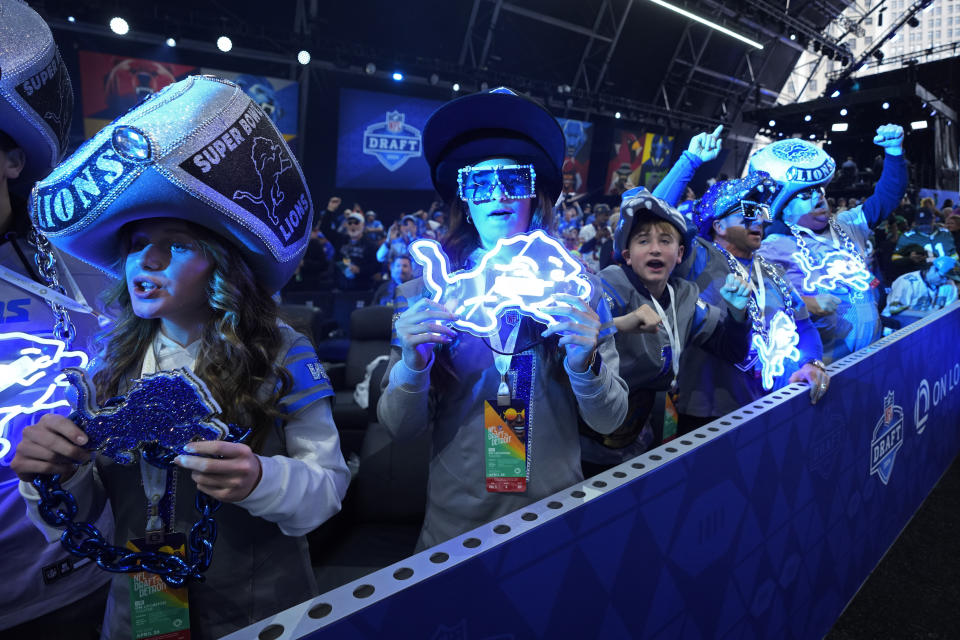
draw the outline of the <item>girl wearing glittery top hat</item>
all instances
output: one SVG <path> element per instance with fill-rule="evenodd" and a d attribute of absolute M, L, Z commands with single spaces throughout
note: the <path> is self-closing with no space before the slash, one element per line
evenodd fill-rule
<path fill-rule="evenodd" d="M 609 431 L 622 421 L 626 407 L 626 388 L 618 373 L 618 357 L 612 341 L 613 325 L 596 286 L 590 300 L 560 294 L 543 309 L 557 319 L 549 328 L 527 316 L 507 314 L 494 332 L 482 337 L 448 326 L 457 316 L 425 294 L 424 280 L 419 278 L 398 287 L 392 352 L 378 409 L 379 420 L 398 438 L 412 437 L 429 428 L 433 444 L 429 472 L 426 515 L 417 548 L 430 547 L 581 481 L 578 417 L 598 431 Z M 506 88 L 456 99 L 435 111 L 424 128 L 423 142 L 434 185 L 449 204 L 449 230 L 442 247 L 454 269 L 475 268 L 501 239 L 540 229 L 553 231 L 553 205 L 560 190 L 565 141 L 558 123 L 544 108 Z"/>
<path fill-rule="evenodd" d="M 117 319 L 102 339 L 93 377 L 99 402 L 124 393 L 132 378 L 186 367 L 201 379 L 222 409 L 222 421 L 252 428 L 249 444 L 219 441 L 192 442 L 192 455 L 178 455 L 174 469 L 160 469 L 141 460 L 126 466 L 98 456 L 91 462 L 84 433 L 69 419 L 48 415 L 26 431 L 12 466 L 24 482 L 39 474 L 59 473 L 82 506 L 94 509 L 105 496 L 114 512 L 117 543 L 189 533 L 196 519 L 194 500 L 196 490 L 225 503 L 216 515 L 218 535 L 205 581 L 187 585 L 191 638 L 217 638 L 317 595 L 304 535 L 338 511 L 349 479 L 331 414 L 332 387 L 308 339 L 278 320 L 273 294 L 289 279 L 307 249 L 313 206 L 299 166 L 268 116 L 234 84 L 211 77 L 190 77 L 161 90 L 97 134 L 34 188 L 31 199 L 34 224 L 59 248 L 118 278 L 108 297 Z M 122 573 L 113 579 L 103 633 L 106 638 L 126 638 L 140 632 L 141 616 L 131 614 L 132 578 Z M 38 495 L 26 481 L 20 485 L 35 520 Z M 128 433 L 145 428 L 141 421 L 122 425 Z M 43 526 L 49 538 L 60 533 Z"/>

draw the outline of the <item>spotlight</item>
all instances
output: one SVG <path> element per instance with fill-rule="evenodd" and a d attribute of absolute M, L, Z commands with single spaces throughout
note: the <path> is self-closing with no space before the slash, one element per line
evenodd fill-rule
<path fill-rule="evenodd" d="M 844 122 L 839 123 L 832 123 L 831 130 L 835 132 L 844 132 L 848 130 L 848 123 Z"/>
<path fill-rule="evenodd" d="M 455 92 L 459 92 L 461 87 L 459 83 L 453 83 L 452 88 L 453 91 Z"/>
<path fill-rule="evenodd" d="M 926 109 L 925 108 L 927 107 L 927 103 L 928 102 L 924 101 L 922 103 L 922 108 Z"/>
<path fill-rule="evenodd" d="M 915 16 L 911 16 L 908 20 L 907 23 L 910 27 L 915 28 L 919 27 L 920 23 Z"/>
<path fill-rule="evenodd" d="M 937 110 L 933 109 L 935 110 L 931 110 L 930 115 L 932 117 L 936 116 L 937 112 Z"/>
<path fill-rule="evenodd" d="M 842 116 L 846 116 L 848 114 L 848 110 L 846 108 L 842 108 L 840 111 L 840 115 Z"/>
<path fill-rule="evenodd" d="M 403 74 L 398 71 L 394 71 L 391 76 L 393 80 L 398 82 L 403 80 L 404 78 Z"/>
<path fill-rule="evenodd" d="M 67 21 L 70 23 L 74 23 L 76 22 L 76 18 L 72 15 L 67 17 Z"/>
<path fill-rule="evenodd" d="M 176 47 L 177 43 L 175 38 L 171 37 L 168 37 L 165 42 L 166 46 L 171 47 Z"/>
<path fill-rule="evenodd" d="M 810 122 L 812 119 L 812 115 L 808 114 L 804 116 L 804 121 L 806 122 Z"/>
<path fill-rule="evenodd" d="M 921 120 L 917 121 L 914 121 L 910 123 L 911 130 L 918 130 L 925 129 L 929 126 L 926 120 Z"/>
<path fill-rule="evenodd" d="M 815 134 L 810 134 L 809 137 L 810 140 L 814 140 L 816 138 Z"/>
<path fill-rule="evenodd" d="M 835 90 L 831 93 L 830 97 L 832 98 L 836 98 L 840 96 L 840 92 L 839 90 Z"/>
<path fill-rule="evenodd" d="M 372 75 L 376 72 L 377 68 L 375 64 L 369 61 L 364 68 L 364 72 L 368 75 Z"/>
<path fill-rule="evenodd" d="M 875 50 L 872 55 L 879 62 L 877 63 L 882 63 L 883 59 L 884 59 L 884 55 L 883 51 L 879 50 Z"/>
<path fill-rule="evenodd" d="M 220 51 L 225 53 L 231 51 L 232 47 L 232 41 L 229 37 L 225 36 L 220 36 L 216 42 L 216 46 Z"/>
<path fill-rule="evenodd" d="M 795 41 L 797 39 L 797 35 L 795 33 L 791 33 L 789 37 L 789 38 L 791 41 Z"/>
<path fill-rule="evenodd" d="M 306 50 L 300 50 L 297 55 L 297 61 L 302 65 L 308 65 L 311 60 L 311 54 Z"/>
<path fill-rule="evenodd" d="M 771 127 L 775 127 L 776 125 L 776 121 L 772 119 L 771 119 L 768 124 Z"/>
<path fill-rule="evenodd" d="M 622 115 L 621 112 L 617 111 L 616 113 L 615 111 L 614 117 L 617 119 L 621 119 Z"/>
<path fill-rule="evenodd" d="M 439 81 L 439 75 L 435 73 L 432 73 L 429 78 L 429 83 L 432 85 L 436 85 Z"/>
<path fill-rule="evenodd" d="M 883 103 L 882 104 L 882 109 L 887 110 L 891 107 L 890 106 L 889 102 L 885 102 Z"/>
<path fill-rule="evenodd" d="M 117 35 L 126 35 L 129 31 L 129 26 L 126 20 L 120 17 L 113 17 L 109 22 L 110 29 Z"/>

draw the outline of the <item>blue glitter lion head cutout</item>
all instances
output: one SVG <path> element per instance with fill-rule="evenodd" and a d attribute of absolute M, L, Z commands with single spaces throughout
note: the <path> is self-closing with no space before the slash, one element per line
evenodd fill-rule
<path fill-rule="evenodd" d="M 556 322 L 554 317 L 542 311 L 543 307 L 555 304 L 554 295 L 560 293 L 572 295 L 589 300 L 594 290 L 581 263 L 571 256 L 558 241 L 539 230 L 533 232 L 500 239 L 494 248 L 485 254 L 476 268 L 451 273 L 448 259 L 437 241 L 422 239 L 410 244 L 410 253 L 423 267 L 423 277 L 430 299 L 446 306 L 459 318 L 452 323 L 457 328 L 480 337 L 491 335 L 498 330 L 500 319 L 510 308 L 550 326 Z"/>
<path fill-rule="evenodd" d="M 193 441 L 224 439 L 232 430 L 215 416 L 222 411 L 201 379 L 186 368 L 149 374 L 133 382 L 125 395 L 111 399 L 100 408 L 95 405 L 95 392 L 92 382 L 83 370 L 67 367 L 63 372 L 78 394 L 77 410 L 69 417 L 87 434 L 89 440 L 85 448 L 94 450 L 120 464 L 132 464 L 136 459 L 135 452 L 142 452 L 145 460 L 161 467 L 169 466 L 174 456 L 183 453 L 183 446 Z"/>

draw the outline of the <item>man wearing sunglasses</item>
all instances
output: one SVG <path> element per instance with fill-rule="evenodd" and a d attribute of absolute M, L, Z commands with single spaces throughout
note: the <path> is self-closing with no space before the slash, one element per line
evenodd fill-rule
<path fill-rule="evenodd" d="M 907 171 L 903 153 L 904 128 L 888 123 L 878 128 L 873 142 L 886 150 L 883 171 L 872 195 L 859 205 L 836 214 L 831 212 L 823 191 L 834 175 L 837 164 L 826 152 L 809 142 L 797 139 L 780 140 L 758 151 L 750 160 L 750 171 L 767 171 L 781 188 L 770 205 L 773 223 L 768 229 L 759 254 L 785 270 L 787 279 L 802 295 L 822 339 L 825 361 L 829 363 L 869 345 L 880 336 L 880 324 L 877 306 L 879 281 L 872 275 L 866 248 L 871 229 L 895 210 L 907 188 Z"/>
<path fill-rule="evenodd" d="M 684 350 L 680 369 L 678 407 L 681 433 L 686 433 L 712 420 L 753 402 L 767 393 L 793 382 L 808 382 L 811 402 L 816 403 L 828 389 L 829 377 L 822 362 L 822 344 L 801 297 L 785 279 L 781 270 L 756 254 L 762 243 L 764 226 L 769 223 L 769 204 L 780 189 L 767 174 L 758 171 L 742 179 L 716 182 L 697 204 L 693 216 L 698 232 L 695 280 L 704 301 L 717 305 L 721 288 L 731 273 L 750 283 L 750 299 L 746 308 L 753 328 L 750 353 L 742 363 L 733 364 L 696 345 Z"/>
<path fill-rule="evenodd" d="M 346 215 L 345 224 L 347 240 L 339 249 L 336 277 L 337 288 L 342 291 L 359 291 L 372 290 L 374 285 L 373 274 L 379 271 L 379 264 L 377 260 L 377 246 L 364 236 L 365 221 L 363 214 L 351 212 Z"/>

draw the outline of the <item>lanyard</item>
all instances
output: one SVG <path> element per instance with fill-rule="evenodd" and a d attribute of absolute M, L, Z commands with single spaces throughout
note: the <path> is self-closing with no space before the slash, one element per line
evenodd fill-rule
<path fill-rule="evenodd" d="M 765 317 L 765 287 L 763 275 L 758 261 L 754 260 L 753 264 L 757 280 L 757 284 L 755 288 L 753 287 L 756 294 L 756 300 L 762 317 Z"/>
<path fill-rule="evenodd" d="M 497 398 L 499 405 L 509 405 L 511 398 L 511 394 L 507 374 L 509 370 L 513 355 L 514 350 L 522 322 L 518 319 L 516 324 L 511 331 L 505 344 L 501 344 L 501 340 L 499 331 L 494 332 L 490 337 L 491 343 L 496 350 L 493 354 L 496 368 L 501 378 L 498 389 Z M 496 353 L 499 351 L 505 353 Z"/>
<path fill-rule="evenodd" d="M 676 302 L 673 289 L 671 285 L 667 282 L 666 286 L 669 296 L 669 303 L 671 307 L 673 319 L 672 324 L 668 318 L 667 315 L 655 296 L 651 295 L 651 301 L 660 318 L 666 332 L 670 343 L 672 354 L 672 367 L 674 375 L 674 379 L 673 384 L 676 384 L 676 380 L 679 374 L 680 362 L 682 347 L 679 337 L 679 327 L 676 314 Z"/>
<path fill-rule="evenodd" d="M 80 295 L 80 300 L 73 299 L 14 271 L 4 266 L 0 266 L 0 279 L 20 288 L 47 301 L 73 311 L 97 315 Z M 66 282 L 74 288 L 75 294 L 79 294 L 79 290 L 76 286 L 71 274 Z M 63 275 L 70 273 L 63 267 Z"/>
<path fill-rule="evenodd" d="M 176 474 L 167 469 L 158 468 L 141 458 L 139 464 L 144 493 L 148 503 L 147 510 L 146 532 L 156 532 L 165 530 L 164 516 L 160 513 L 160 502 L 169 493 L 170 509 L 168 515 L 169 521 L 168 526 L 173 527 L 173 504 L 176 488 Z M 141 376 L 150 373 L 156 373 L 159 369 L 159 360 L 156 350 L 156 344 L 157 336 L 155 335 L 152 343 L 145 356 L 141 371 Z"/>

